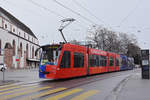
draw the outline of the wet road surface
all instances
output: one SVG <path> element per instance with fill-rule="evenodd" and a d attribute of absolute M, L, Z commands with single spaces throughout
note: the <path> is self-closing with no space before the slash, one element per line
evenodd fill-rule
<path fill-rule="evenodd" d="M 131 71 L 126 71 L 111 73 L 102 74 L 98 75 L 89 76 L 77 78 L 62 80 L 48 80 L 37 82 L 32 83 L 28 84 L 19 83 L 4 85 L 0 86 L 0 100 L 116 100 L 118 92 L 119 93 L 120 92 L 124 85 L 132 75 L 138 72 L 140 70 L 129 70 Z"/>

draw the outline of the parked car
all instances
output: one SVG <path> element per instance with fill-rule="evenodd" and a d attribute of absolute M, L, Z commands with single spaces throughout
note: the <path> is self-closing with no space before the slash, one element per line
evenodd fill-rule
<path fill-rule="evenodd" d="M 2 71 L 2 72 L 6 70 L 7 69 L 6 64 L 2 63 L 0 63 L 0 71 Z"/>

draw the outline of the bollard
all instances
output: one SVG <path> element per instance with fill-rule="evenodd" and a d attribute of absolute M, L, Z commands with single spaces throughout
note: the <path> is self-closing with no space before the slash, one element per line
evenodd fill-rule
<path fill-rule="evenodd" d="M 3 82 L 5 82 L 5 68 L 3 71 Z"/>
<path fill-rule="evenodd" d="M 4 72 L 3 73 L 3 82 L 5 82 L 5 70 L 7 69 L 5 65 L 3 64 L 0 64 L 4 66 L 1 66 L 0 71 Z"/>

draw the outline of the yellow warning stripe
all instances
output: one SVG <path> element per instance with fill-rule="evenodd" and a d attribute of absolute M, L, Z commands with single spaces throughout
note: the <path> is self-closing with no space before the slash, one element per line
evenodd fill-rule
<path fill-rule="evenodd" d="M 26 97 L 25 98 L 21 98 L 21 100 L 29 100 L 36 99 L 43 96 L 50 95 L 50 94 L 58 92 L 66 89 L 67 88 L 59 88 L 45 92 L 35 95 Z M 20 100 L 19 98 L 18 100 Z"/>
<path fill-rule="evenodd" d="M 17 89 L 9 91 L 1 92 L 0 95 L 2 95 L 15 92 L 22 91 L 29 89 L 31 89 L 39 86 L 29 86 L 27 87 L 22 87 L 21 89 Z"/>
<path fill-rule="evenodd" d="M 11 85 L 6 85 L 0 86 L 0 88 L 10 87 L 13 86 L 18 86 L 15 84 L 9 84 Z"/>
<path fill-rule="evenodd" d="M 0 100 L 5 100 L 13 98 L 19 96 L 27 94 L 34 92 L 36 92 L 42 90 L 52 88 L 50 87 L 40 87 L 42 88 L 38 88 L 31 90 L 27 90 L 23 92 L 13 94 L 5 96 L 0 97 Z"/>
<path fill-rule="evenodd" d="M 71 99 L 72 100 L 84 100 L 93 95 L 99 92 L 98 90 L 92 90 L 87 92 L 86 92 L 79 95 Z"/>
<path fill-rule="evenodd" d="M 61 94 L 51 97 L 50 97 L 45 100 L 58 100 L 70 95 L 78 92 L 82 91 L 82 89 L 73 89 L 73 90 L 65 92 Z"/>
<path fill-rule="evenodd" d="M 14 86 L 12 87 L 11 87 L 0 89 L 0 92 L 12 89 L 19 88 L 22 86 Z"/>

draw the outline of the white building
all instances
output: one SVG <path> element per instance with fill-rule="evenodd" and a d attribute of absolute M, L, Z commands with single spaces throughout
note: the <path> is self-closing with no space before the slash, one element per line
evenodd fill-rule
<path fill-rule="evenodd" d="M 25 68 L 30 66 L 34 67 L 37 66 L 37 62 L 39 57 L 39 53 L 36 57 L 35 55 L 35 51 L 39 46 L 39 42 L 37 38 L 31 30 L 25 25 L 16 18 L 9 13 L 7 11 L 0 7 L 0 63 L 4 63 L 10 68 Z"/>

